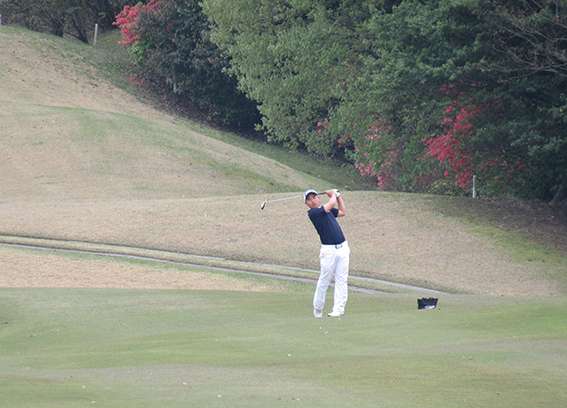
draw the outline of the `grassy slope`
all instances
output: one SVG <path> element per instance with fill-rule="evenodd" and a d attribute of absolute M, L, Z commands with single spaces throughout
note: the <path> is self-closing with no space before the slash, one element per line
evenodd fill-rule
<path fill-rule="evenodd" d="M 341 319 L 312 319 L 310 290 L 293 289 L 286 293 L 80 289 L 1 289 L 0 293 L 0 405 L 12 407 L 155 407 L 220 406 L 397 407 L 435 406 L 442 408 L 563 406 L 567 398 L 563 384 L 567 371 L 565 297 L 520 297 L 443 295 L 436 311 L 416 311 L 416 294 L 377 295 L 351 294 L 347 316 Z M 0 189 L 1 233 L 137 245 L 193 253 L 225 255 L 238 259 L 313 266 L 317 245 L 300 203 L 268 206 L 262 213 L 260 203 L 285 187 L 297 192 L 316 180 L 275 162 L 201 136 L 215 132 L 156 113 L 88 69 L 75 50 L 48 63 L 64 47 L 76 47 L 81 53 L 96 52 L 79 45 L 2 26 L 0 38 L 0 84 L 7 91 L 0 94 Z M 491 293 L 494 288 L 507 293 L 566 293 L 560 284 L 565 270 L 560 229 L 550 242 L 531 221 L 509 223 L 510 208 L 498 209 L 482 201 L 356 191 L 345 192 L 350 214 L 342 222 L 352 244 L 354 271 L 477 293 Z M 246 177 L 235 180 L 233 173 L 245 167 L 245 160 L 260 160 L 266 172 L 251 167 Z M 214 162 L 216 153 L 241 158 L 230 166 Z M 188 157 L 207 157 L 196 172 Z M 43 76 L 28 75 L 38 57 Z M 88 98 L 73 95 L 90 83 Z M 52 66 L 61 65 L 64 75 L 50 72 Z M 0 246 L 0 272 L 7 264 Z M 93 262 L 90 256 L 68 257 L 76 260 Z M 24 51 L 34 49 L 34 58 L 24 58 Z M 12 44 L 15 57 L 5 50 L 4 44 Z M 334 179 L 316 186 L 341 185 Z M 88 82 L 76 69 L 89 72 Z M 153 269 L 165 268 L 158 263 L 150 263 Z"/>
<path fill-rule="evenodd" d="M 181 192 L 197 197 L 295 191 L 309 184 L 321 189 L 329 183 L 320 181 L 318 175 L 307 176 L 265 156 L 292 157 L 284 151 L 258 143 L 254 144 L 230 135 L 158 112 L 142 101 L 147 98 L 128 83 L 126 69 L 116 69 L 118 57 L 129 58 L 124 49 L 90 47 L 70 41 L 30 33 L 4 26 L 2 33 L 3 92 L 1 97 L 3 130 L 8 138 L 3 141 L 8 157 L 2 163 L 5 184 L 1 186 L 9 198 L 52 200 L 136 198 L 160 198 L 179 197 Z M 10 180 L 16 179 L 34 189 L 34 196 L 20 197 Z M 255 149 L 262 152 L 262 157 L 250 151 Z M 109 35 L 116 42 L 116 35 Z"/>
<path fill-rule="evenodd" d="M 124 50 L 117 49 L 112 35 L 102 39 L 98 48 L 5 26 L 0 30 L 2 71 L 0 161 L 0 201 L 1 233 L 136 246 L 317 269 L 317 239 L 306 218 L 301 200 L 270 204 L 260 212 L 261 201 L 298 194 L 306 188 L 344 188 L 349 214 L 341 222 L 353 249 L 351 272 L 458 292 L 497 294 L 566 294 L 565 225 L 554 231 L 555 249 L 545 240 L 534 241 L 541 225 L 532 225 L 524 231 L 512 231 L 486 217 L 494 208 L 481 201 L 359 191 L 365 184 L 334 169 L 276 147 L 244 140 L 158 111 L 139 99 L 144 97 L 125 80 Z M 497 220 L 514 219 L 513 208 Z M 477 215 L 472 221 L 466 218 L 468 207 Z M 297 170 L 309 162 L 309 174 Z"/>
<path fill-rule="evenodd" d="M 254 193 L 295 190 L 299 184 L 311 184 L 317 181 L 271 160 L 204 136 L 192 130 L 190 124 L 158 113 L 97 76 L 98 72 L 86 65 L 87 58 L 75 58 L 74 64 L 68 62 L 74 47 L 82 47 L 77 44 L 33 36 L 18 31 L 4 35 L 3 44 L 7 45 L 3 59 L 8 66 L 2 78 L 8 86 L 2 97 L 2 118 L 5 134 L 3 151 L 10 155 L 2 161 L 4 198 L 30 201 L 54 201 L 171 198 L 184 194 L 199 197 L 236 195 L 241 192 Z M 9 49 L 15 49 L 16 58 L 10 60 Z M 27 186 L 33 191 L 20 189 L 21 185 Z"/>

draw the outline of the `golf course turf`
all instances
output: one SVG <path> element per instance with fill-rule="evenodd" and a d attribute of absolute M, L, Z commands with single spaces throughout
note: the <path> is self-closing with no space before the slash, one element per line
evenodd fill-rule
<path fill-rule="evenodd" d="M 71 289 L 1 289 L 0 356 L 1 402 L 6 407 L 76 407 L 93 404 L 106 407 L 219 407 L 223 406 L 262 407 L 297 406 L 314 407 L 489 407 L 562 406 L 567 397 L 564 382 L 567 367 L 565 309 L 567 302 L 564 298 L 518 298 L 460 295 L 442 295 L 436 309 L 417 310 L 417 296 L 402 294 L 371 295 L 352 293 L 345 317 L 316 319 L 311 316 L 311 294 L 208 291 Z"/>
<path fill-rule="evenodd" d="M 118 44 L 118 33 L 103 33 L 97 47 L 4 25 L 0 29 L 0 243 L 16 244 L 40 243 L 75 249 L 123 250 L 134 256 L 157 252 L 172 261 L 102 257 L 98 255 L 0 245 L 0 408 L 135 407 L 432 407 L 439 408 L 486 407 L 558 407 L 567 406 L 567 222 L 543 204 L 463 197 L 446 197 L 373 191 L 347 168 L 320 162 L 283 148 L 238 137 L 154 108 L 157 102 L 127 80 L 135 69 L 127 51 Z M 350 293 L 345 316 L 328 319 L 333 293 L 329 290 L 323 319 L 312 317 L 313 284 L 204 268 L 211 266 L 282 274 L 293 269 L 295 276 L 316 276 L 319 244 L 302 200 L 273 202 L 260 211 L 260 203 L 300 194 L 306 189 L 341 188 L 348 212 L 340 221 L 352 248 L 351 275 L 413 285 L 446 292 L 436 294 L 379 286 L 390 293 Z M 417 298 L 434 296 L 440 299 L 435 309 L 417 310 Z M 175 260 L 202 265 L 175 264 Z"/>

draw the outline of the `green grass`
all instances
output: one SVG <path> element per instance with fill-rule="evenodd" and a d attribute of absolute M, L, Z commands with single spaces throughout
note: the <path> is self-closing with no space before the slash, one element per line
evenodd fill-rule
<path fill-rule="evenodd" d="M 335 160 L 323 160 L 315 156 L 299 151 L 291 151 L 286 148 L 266 142 L 263 137 L 258 138 L 242 137 L 201 123 L 188 121 L 187 125 L 191 130 L 239 148 L 268 157 L 297 171 L 303 172 L 311 176 L 330 181 L 332 185 L 347 190 L 372 190 L 375 186 L 374 178 L 360 176 L 360 172 L 354 167 Z M 142 74 L 133 64 L 133 59 L 128 53 L 127 48 L 117 43 L 121 37 L 120 31 L 116 30 L 101 34 L 97 47 L 90 47 L 75 43 L 73 51 L 96 67 L 98 74 L 110 80 L 118 87 L 128 90 L 133 93 L 147 97 L 155 106 L 159 107 L 161 102 L 151 99 L 155 97 L 130 85 L 124 79 L 133 74 Z"/>
<path fill-rule="evenodd" d="M 199 123 L 160 113 L 125 99 L 132 94 L 155 105 L 156 101 L 127 81 L 133 67 L 125 49 L 117 44 L 117 32 L 102 35 L 98 48 L 3 25 L 0 38 L 13 49 L 0 54 L 8 68 L 0 76 L 5 92 L 0 94 L 0 117 L 6 137 L 0 137 L 1 240 L 27 241 L 21 236 L 44 238 L 53 246 L 89 248 L 114 244 L 113 249 L 135 255 L 153 252 L 127 246 L 169 251 L 163 259 L 190 261 L 202 254 L 220 257 L 200 259 L 204 265 L 293 274 L 284 265 L 316 268 L 318 244 L 300 202 L 259 209 L 260 202 L 309 187 L 346 189 L 349 215 L 340 221 L 352 245 L 351 272 L 461 293 L 504 293 L 508 290 L 524 293 L 566 293 L 565 230 L 516 211 L 522 206 L 501 207 L 489 201 L 368 191 L 368 184 L 355 171 L 265 143 L 239 137 Z M 313 286 L 236 273 L 214 272 L 253 281 L 277 291 L 268 293 L 216 291 L 0 288 L 0 407 L 282 407 L 557 407 L 565 405 L 567 368 L 566 297 L 441 295 L 437 310 L 417 311 L 417 294 L 366 295 L 351 291 L 346 317 L 313 319 L 311 302 Z M 138 260 L 107 260 L 108 266 L 127 263 L 190 273 L 206 269 Z M 100 90 L 105 84 L 101 77 L 116 86 L 96 98 L 109 97 L 97 106 L 88 94 L 81 100 L 71 98 L 80 89 Z M 42 253 L 28 248 L 20 257 L 0 259 L 0 275 L 15 263 L 25 271 L 25 257 Z M 89 264 L 95 255 L 61 254 L 61 258 Z M 43 65 L 22 84 L 19 77 L 32 68 L 31 60 Z M 515 290 L 514 282 L 528 282 Z"/>
<path fill-rule="evenodd" d="M 563 233 L 557 233 L 565 229 L 565 215 L 541 203 L 522 203 L 516 204 L 514 199 L 500 201 L 493 204 L 478 200 L 473 200 L 457 197 L 446 197 L 436 196 L 429 199 L 430 210 L 437 211 L 446 216 L 457 220 L 468 228 L 471 233 L 487 238 L 509 255 L 510 260 L 519 264 L 531 264 L 541 268 L 543 277 L 554 280 L 560 286 L 567 287 L 567 236 Z M 531 211 L 524 211 L 526 206 L 531 207 Z"/>
<path fill-rule="evenodd" d="M 0 334 L 1 377 L 0 404 L 12 407 L 77 407 L 87 405 L 114 407 L 288 406 L 329 407 L 498 407 L 562 406 L 567 396 L 563 382 L 567 372 L 567 326 L 563 323 L 567 300 L 563 298 L 509 298 L 443 295 L 436 310 L 417 310 L 416 295 L 351 295 L 347 315 L 340 319 L 312 318 L 310 293 L 247 293 L 237 292 L 41 289 L 1 289 L 0 296 Z"/>

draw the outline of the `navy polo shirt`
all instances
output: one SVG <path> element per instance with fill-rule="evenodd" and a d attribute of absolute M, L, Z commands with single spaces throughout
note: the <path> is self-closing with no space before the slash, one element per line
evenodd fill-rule
<path fill-rule="evenodd" d="M 323 245 L 337 245 L 341 244 L 346 240 L 339 225 L 336 219 L 338 215 L 339 211 L 337 208 L 333 208 L 327 213 L 322 206 L 308 210 L 308 215 L 319 235 Z"/>

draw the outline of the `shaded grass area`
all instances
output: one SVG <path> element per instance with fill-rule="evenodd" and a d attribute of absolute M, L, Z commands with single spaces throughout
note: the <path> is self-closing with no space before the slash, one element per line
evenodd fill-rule
<path fill-rule="evenodd" d="M 567 330 L 564 320 L 565 298 L 521 298 L 443 295 L 436 310 L 417 310 L 416 296 L 351 294 L 347 315 L 340 319 L 314 319 L 311 314 L 311 293 L 254 293 L 211 291 L 162 291 L 71 289 L 1 289 L 0 298 L 0 336 L 1 380 L 0 403 L 4 406 L 71 407 L 94 404 L 110 407 L 254 406 L 271 407 L 294 404 L 312 407 L 414 407 L 418 405 L 444 407 L 507 407 L 560 406 L 567 396 L 563 383 L 567 370 Z"/>
<path fill-rule="evenodd" d="M 567 256 L 567 214 L 544 203 L 532 202 L 514 198 L 490 198 L 474 200 L 461 197 L 453 197 L 431 196 L 432 208 L 448 216 L 454 217 L 475 224 L 483 224 L 519 236 L 528 244 L 538 244 Z"/>
<path fill-rule="evenodd" d="M 567 286 L 567 214 L 546 204 L 513 198 L 485 199 L 475 200 L 459 197 L 450 197 L 432 196 L 429 201 L 432 211 L 437 211 L 443 215 L 458 220 L 472 232 L 490 239 L 508 253 L 511 260 L 520 263 L 533 265 L 542 269 L 542 276 L 555 281 L 562 286 Z"/>

